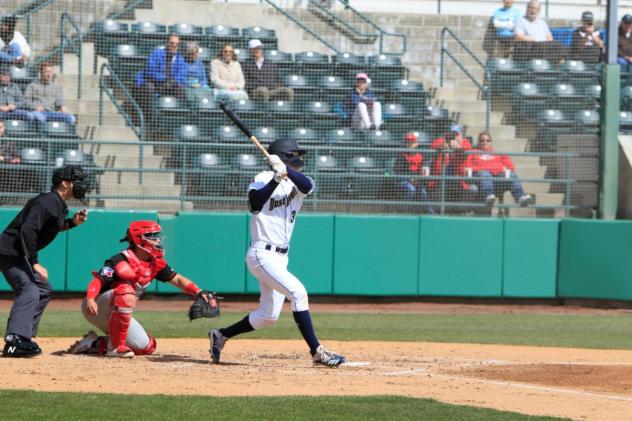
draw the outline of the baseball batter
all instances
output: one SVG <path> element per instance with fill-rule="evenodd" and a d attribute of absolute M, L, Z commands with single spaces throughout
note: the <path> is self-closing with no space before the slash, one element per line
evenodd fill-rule
<path fill-rule="evenodd" d="M 192 281 L 174 271 L 167 263 L 164 258 L 160 225 L 153 221 L 135 221 L 130 224 L 125 237 L 121 241 L 128 241 L 128 248 L 120 253 L 106 260 L 104 265 L 88 285 L 86 296 L 82 303 L 82 312 L 87 321 L 108 335 L 99 336 L 92 330 L 69 348 L 68 352 L 74 354 L 84 353 L 95 354 L 103 354 L 110 357 L 130 358 L 136 355 L 150 355 L 156 350 L 156 340 L 132 316 L 137 301 L 150 284 L 153 279 L 169 283 L 179 288 L 188 295 L 195 296 L 201 293 L 201 289 Z"/>
<path fill-rule="evenodd" d="M 270 155 L 268 162 L 272 170 L 259 172 L 249 186 L 248 197 L 250 211 L 253 215 L 250 225 L 251 242 L 245 259 L 248 269 L 259 280 L 260 300 L 258 308 L 236 323 L 226 328 L 211 330 L 209 334 L 211 344 L 210 351 L 213 363 L 219 363 L 221 352 L 227 340 L 239 334 L 271 326 L 278 320 L 285 297 L 291 301 L 293 316 L 298 328 L 308 345 L 314 363 L 334 367 L 346 362 L 344 357 L 327 350 L 320 344 L 316 336 L 309 311 L 307 292 L 302 283 L 287 270 L 288 262 L 288 251 L 296 217 L 301 208 L 304 198 L 314 190 L 314 181 L 300 172 L 303 162 L 301 158 L 305 153 L 293 139 L 278 139 L 271 143 L 268 149 Z"/>

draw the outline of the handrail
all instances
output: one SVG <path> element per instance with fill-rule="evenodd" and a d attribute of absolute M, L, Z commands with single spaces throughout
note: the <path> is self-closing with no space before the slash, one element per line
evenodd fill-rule
<path fill-rule="evenodd" d="M 385 31 L 374 22 L 354 8 L 349 4 L 349 1 L 339 0 L 343 5 L 345 10 L 349 10 L 356 16 L 371 26 L 375 29 L 380 32 L 380 54 L 387 55 L 395 55 L 400 56 L 406 53 L 407 45 L 407 38 L 405 34 L 401 33 L 396 33 Z M 397 37 L 402 39 L 402 48 L 400 52 L 396 53 L 390 53 L 384 52 L 384 36 L 390 36 Z"/>
<path fill-rule="evenodd" d="M 54 3 L 57 0 L 43 0 L 38 4 L 30 3 L 15 12 L 14 15 L 19 18 L 26 18 L 27 24 L 26 22 L 27 27 L 25 37 L 29 43 L 30 41 L 31 32 L 32 26 L 32 15 Z"/>
<path fill-rule="evenodd" d="M 465 73 L 465 74 L 479 89 L 485 95 L 486 103 L 485 129 L 489 131 L 490 117 L 492 106 L 491 84 L 492 82 L 489 69 L 463 42 L 450 28 L 444 27 L 441 32 L 440 81 L 440 86 L 443 87 L 444 81 L 445 54 Z M 488 85 L 485 85 L 484 82 L 479 82 L 460 62 L 447 48 L 445 42 L 446 34 L 450 35 L 454 41 L 458 43 L 460 47 L 464 49 L 484 71 L 486 81 Z"/>
<path fill-rule="evenodd" d="M 315 32 L 309 28 L 304 24 L 297 18 L 287 12 L 281 7 L 276 4 L 273 0 L 262 0 L 275 9 L 287 18 L 292 21 L 302 29 L 311 35 L 327 47 L 332 50 L 337 54 L 341 53 L 339 50 L 326 40 Z"/>
<path fill-rule="evenodd" d="M 374 42 L 378 35 L 374 33 L 363 33 L 358 30 L 352 26 L 345 20 L 340 17 L 334 13 L 328 8 L 323 7 L 317 0 L 308 0 L 309 4 L 315 7 L 316 9 L 325 14 L 330 18 L 345 28 L 345 29 L 359 37 L 370 39 Z M 349 4 L 345 2 L 345 5 Z"/>
<path fill-rule="evenodd" d="M 103 125 L 104 104 L 103 99 L 104 92 L 106 93 L 120 114 L 124 117 L 126 122 L 138 137 L 140 141 L 139 148 L 139 167 L 141 170 L 144 168 L 143 153 L 143 142 L 145 130 L 145 119 L 141 108 L 120 78 L 116 74 L 108 63 L 103 63 L 100 69 L 99 82 L 99 126 Z M 107 89 L 105 82 L 105 77 L 104 70 L 107 69 L 111 81 L 114 81 L 123 92 L 126 100 L 130 102 L 139 116 L 140 124 L 140 128 L 135 125 L 132 119 L 118 103 L 115 96 Z M 144 171 L 140 171 L 139 174 L 139 184 L 143 184 Z"/>
<path fill-rule="evenodd" d="M 82 71 L 83 49 L 83 33 L 72 17 L 66 12 L 61 14 L 60 23 L 60 50 L 59 54 L 60 72 L 62 75 L 64 71 L 64 57 L 66 46 L 67 44 L 78 57 L 77 96 L 77 100 L 81 99 L 82 85 Z M 66 36 L 64 23 L 66 20 L 76 32 L 76 36 L 70 37 Z M 78 40 L 78 46 L 75 44 Z"/>

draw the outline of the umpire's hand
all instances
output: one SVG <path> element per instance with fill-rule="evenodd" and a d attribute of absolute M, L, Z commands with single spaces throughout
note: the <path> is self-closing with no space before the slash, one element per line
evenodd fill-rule
<path fill-rule="evenodd" d="M 76 212 L 73 216 L 73 221 L 76 226 L 80 225 L 86 221 L 87 221 L 88 217 L 88 210 L 84 209 L 83 210 Z"/>

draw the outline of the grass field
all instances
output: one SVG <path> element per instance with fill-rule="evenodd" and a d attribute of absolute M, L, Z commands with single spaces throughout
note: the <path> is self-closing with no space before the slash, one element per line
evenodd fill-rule
<path fill-rule="evenodd" d="M 632 316 L 561 315 L 511 314 L 458 314 L 452 315 L 412 314 L 320 313 L 313 316 L 319 338 L 332 340 L 417 341 L 498 344 L 572 347 L 602 349 L 632 349 Z M 228 325 L 242 317 L 244 313 L 224 312 L 220 318 L 189 322 L 184 313 L 170 312 L 137 312 L 133 315 L 158 338 L 205 337 L 209 328 Z M 77 337 L 86 333 L 90 326 L 83 318 L 79 311 L 53 310 L 46 313 L 40 326 L 40 335 L 54 337 Z M 249 333 L 247 338 L 296 339 L 301 338 L 290 314 L 283 314 L 275 327 Z M 4 311 L 0 316 L 0 324 L 5 325 L 8 314 Z"/>
<path fill-rule="evenodd" d="M 215 419 L 300 420 L 364 420 L 368 419 L 419 420 L 508 420 L 553 419 L 465 406 L 450 405 L 432 400 L 390 396 L 350 397 L 250 397 L 218 398 L 203 396 L 125 396 L 109 394 L 50 393 L 18 390 L 0 391 L 0 420 L 18 416 L 24 419 L 66 420 L 96 418 L 105 420 L 127 418 L 129 413 L 132 419 L 189 419 L 207 417 Z M 447 342 L 551 346 L 604 349 L 632 349 L 632 316 L 504 314 L 386 314 L 323 313 L 313 315 L 319 337 L 324 340 L 409 341 Z M 221 318 L 189 322 L 185 314 L 176 312 L 136 312 L 135 317 L 158 338 L 205 337 L 209 328 L 227 325 L 243 317 L 243 312 L 224 312 Z M 90 328 L 78 311 L 53 310 L 47 312 L 40 327 L 41 336 L 60 337 L 79 337 Z M 277 326 L 248 334 L 247 338 L 294 339 L 300 338 L 291 315 L 283 314 Z M 0 314 L 0 323 L 6 323 L 7 312 Z M 216 384 L 210 384 L 208 388 L 221 388 L 221 378 Z"/>

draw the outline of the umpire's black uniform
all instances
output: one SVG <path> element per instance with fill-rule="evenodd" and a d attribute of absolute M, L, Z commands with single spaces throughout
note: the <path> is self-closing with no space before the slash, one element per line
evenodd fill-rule
<path fill-rule="evenodd" d="M 40 320 L 51 296 L 51 285 L 38 274 L 32 266 L 38 263 L 38 252 L 54 240 L 58 233 L 75 226 L 73 219 L 67 218 L 68 210 L 66 203 L 58 191 L 54 188 L 52 192 L 43 193 L 30 200 L 5 229 L 0 236 L 0 270 L 15 293 L 15 298 L 7 324 L 3 357 L 33 356 L 41 353 L 39 346 L 30 339 L 36 335 Z M 67 172 L 56 171 L 53 177 L 54 187 L 57 181 L 55 177 L 61 174 L 62 180 L 72 181 L 81 186 L 86 175 L 80 167 L 76 166 Z M 80 180 L 74 180 L 78 173 L 84 175 Z"/>

